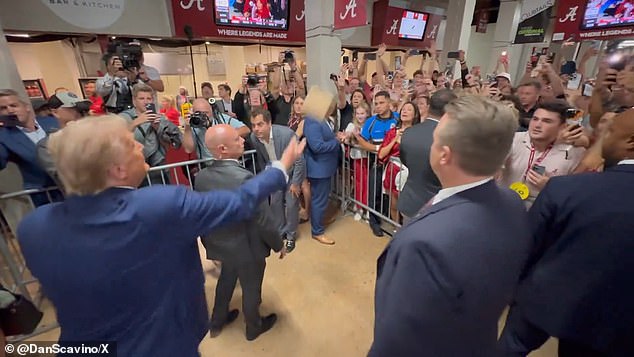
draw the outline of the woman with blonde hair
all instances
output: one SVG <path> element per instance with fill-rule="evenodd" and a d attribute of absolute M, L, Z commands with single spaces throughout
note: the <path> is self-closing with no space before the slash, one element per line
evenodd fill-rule
<path fill-rule="evenodd" d="M 161 106 L 160 113 L 164 115 L 169 121 L 178 126 L 180 125 L 180 115 L 179 111 L 176 107 L 176 102 L 174 97 L 168 95 L 164 95 L 161 99 Z"/>

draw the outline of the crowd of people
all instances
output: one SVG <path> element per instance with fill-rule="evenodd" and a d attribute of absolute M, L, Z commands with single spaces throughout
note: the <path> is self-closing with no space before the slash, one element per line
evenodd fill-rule
<path fill-rule="evenodd" d="M 581 92 L 567 90 L 568 77 L 544 56 L 535 63 L 527 63 L 523 78 L 515 82 L 508 72 L 509 56 L 501 55 L 497 65 L 505 71 L 483 76 L 479 66 L 468 67 L 466 52 L 459 51 L 460 79 L 440 69 L 435 45 L 423 52 L 405 51 L 400 66 L 391 70 L 383 58 L 388 48 L 382 44 L 374 55 L 355 54 L 332 78 L 332 88 L 306 88 L 303 75 L 293 56 L 284 51 L 265 79 L 247 74 L 233 97 L 228 83 L 217 86 L 218 99 L 210 82 L 201 83 L 201 98 L 190 98 L 184 86 L 175 97 L 163 96 L 157 111 L 157 93 L 164 89 L 157 71 L 139 61 L 140 68 L 125 68 L 117 56 L 109 53 L 104 59 L 108 74 L 87 86 L 86 101 L 67 91 L 58 91 L 48 102 L 52 117 L 36 116 L 33 107 L 13 90 L 0 91 L 0 115 L 15 115 L 17 122 L 0 127 L 0 168 L 10 161 L 18 163 L 26 188 L 59 187 L 52 205 L 37 194 L 31 197 L 41 207 L 23 221 L 18 235 L 26 262 L 55 305 L 62 330 L 61 341 L 116 339 L 125 355 L 193 355 L 207 329 L 214 338 L 240 314 L 228 306 L 238 278 L 241 282 L 247 339 L 251 341 L 274 326 L 277 315 L 260 316 L 259 309 L 266 259 L 272 249 L 284 256 L 295 250 L 300 222 L 310 221 L 312 239 L 327 246 L 336 242 L 325 233 L 331 220 L 327 214 L 332 179 L 341 176 L 346 183 L 356 220 L 366 219 L 374 236 L 383 237 L 389 220 L 393 237 L 378 262 L 374 340 L 369 355 L 494 355 L 523 356 L 540 346 L 550 335 L 560 338 L 561 355 L 621 356 L 633 352 L 634 318 L 627 304 L 634 294 L 627 281 L 633 268 L 629 198 L 634 150 L 634 60 L 616 69 L 602 55 L 596 79 L 583 79 Z M 165 164 L 166 151 L 180 147 L 206 163 L 193 179 L 194 192 L 175 185 L 154 185 L 136 191 L 135 187 L 169 183 L 169 173 L 147 169 Z M 209 259 L 221 262 L 214 308 L 209 325 L 196 243 L 200 235 Z M 512 309 L 499 343 L 497 337 L 497 319 L 508 304 Z M 411 56 L 422 56 L 421 67 L 409 76 L 404 67 Z M 245 148 L 256 150 L 254 162 L 241 161 Z M 580 57 L 582 65 L 598 53 L 592 48 Z M 367 61 L 376 61 L 376 73 L 366 76 Z M 162 273 L 173 278 L 160 284 L 150 277 Z M 138 258 L 150 249 L 156 249 L 140 266 Z M 42 241 L 53 232 L 60 239 Z M 144 336 L 128 334 L 131 326 Z M 62 264 L 53 256 L 65 256 Z M 68 295 L 80 289 L 84 295 Z"/>

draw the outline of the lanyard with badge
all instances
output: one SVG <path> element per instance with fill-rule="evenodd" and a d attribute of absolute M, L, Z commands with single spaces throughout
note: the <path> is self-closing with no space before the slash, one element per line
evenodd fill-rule
<path fill-rule="evenodd" d="M 519 195 L 522 200 L 525 200 L 529 197 L 530 191 L 529 187 L 525 183 L 528 172 L 533 168 L 533 165 L 540 165 L 546 158 L 552 149 L 553 145 L 549 145 L 547 149 L 536 159 L 535 158 L 536 152 L 535 148 L 531 143 L 530 153 L 527 168 L 524 173 L 522 181 L 515 182 L 510 185 L 510 189 L 514 191 Z"/>

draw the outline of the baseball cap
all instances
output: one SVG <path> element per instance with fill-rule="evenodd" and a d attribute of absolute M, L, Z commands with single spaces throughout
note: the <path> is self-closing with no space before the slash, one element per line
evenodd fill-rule
<path fill-rule="evenodd" d="M 507 79 L 510 83 L 511 82 L 511 78 L 510 74 L 505 72 L 501 72 L 496 75 L 496 78 L 502 77 Z"/>
<path fill-rule="evenodd" d="M 88 100 L 80 98 L 75 94 L 71 92 L 66 91 L 62 91 L 55 94 L 50 97 L 48 101 L 49 107 L 53 109 L 64 108 L 76 108 L 79 110 L 83 110 L 87 111 L 92 103 Z"/>

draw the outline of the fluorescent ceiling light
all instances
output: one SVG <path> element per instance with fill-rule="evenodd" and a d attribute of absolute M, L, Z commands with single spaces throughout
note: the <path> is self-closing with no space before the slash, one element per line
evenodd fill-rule
<path fill-rule="evenodd" d="M 6 34 L 6 36 L 17 37 L 28 38 L 31 36 L 28 34 Z"/>

